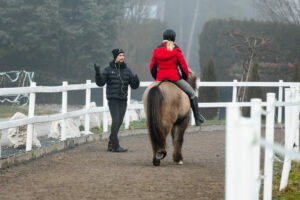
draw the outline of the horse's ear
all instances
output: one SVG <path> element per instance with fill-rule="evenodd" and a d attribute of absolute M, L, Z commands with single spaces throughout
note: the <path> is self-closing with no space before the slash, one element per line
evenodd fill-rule
<path fill-rule="evenodd" d="M 189 68 L 189 77 L 187 81 L 192 87 L 195 91 L 196 89 L 196 82 L 197 78 L 194 72 Z"/>

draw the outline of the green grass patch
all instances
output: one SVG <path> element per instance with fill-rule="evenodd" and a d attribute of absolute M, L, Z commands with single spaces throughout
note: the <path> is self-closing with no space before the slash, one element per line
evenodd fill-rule
<path fill-rule="evenodd" d="M 225 125 L 226 123 L 226 121 L 224 120 L 219 120 L 215 119 L 217 120 L 207 120 L 202 124 L 203 126 L 214 125 Z"/>
<path fill-rule="evenodd" d="M 279 190 L 281 176 L 283 164 L 281 163 L 275 162 L 274 165 L 273 187 L 273 198 L 271 199 L 278 200 L 295 200 L 300 199 L 300 163 L 292 162 L 292 165 L 291 170 L 289 176 L 288 184 L 286 188 L 284 190 L 280 191 Z"/>
<path fill-rule="evenodd" d="M 9 106 L 7 106 L 1 105 L 0 108 L 0 118 L 8 118 L 12 117 L 16 112 L 24 113 L 22 114 L 28 115 L 28 108 L 26 107 Z M 44 115 L 56 113 L 54 111 L 41 109 L 35 109 L 35 115 Z"/>

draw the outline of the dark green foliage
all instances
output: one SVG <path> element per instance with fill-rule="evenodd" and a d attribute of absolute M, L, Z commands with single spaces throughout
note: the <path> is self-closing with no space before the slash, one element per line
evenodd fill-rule
<path fill-rule="evenodd" d="M 296 59 L 294 63 L 294 70 L 292 80 L 292 82 L 300 82 L 300 74 L 299 70 L 300 64 L 299 66 L 299 61 Z"/>
<path fill-rule="evenodd" d="M 245 102 L 250 102 L 252 98 L 258 98 L 263 99 L 263 91 L 261 87 L 247 87 L 246 91 Z M 249 82 L 259 82 L 260 80 L 260 78 L 258 69 L 259 65 L 256 63 L 255 62 L 250 73 L 249 80 Z M 250 108 L 248 107 L 244 107 L 243 110 L 243 115 L 246 116 L 250 116 Z"/>
<path fill-rule="evenodd" d="M 199 90 L 199 101 L 202 102 L 218 102 L 219 100 L 219 95 L 218 88 L 214 87 L 200 87 Z M 214 82 L 217 81 L 214 64 L 214 62 L 213 58 L 210 58 L 209 60 L 204 66 L 201 73 L 201 81 L 210 81 Z M 218 112 L 218 108 L 201 108 L 200 110 L 203 115 L 208 119 L 212 119 L 217 116 Z"/>
<path fill-rule="evenodd" d="M 214 57 L 215 64 L 218 80 L 227 81 L 232 81 L 232 66 L 240 62 L 246 58 L 244 57 L 237 56 L 231 46 L 231 38 L 229 34 L 230 32 L 235 31 L 246 33 L 249 35 L 259 36 L 263 36 L 271 40 L 270 47 L 266 50 L 261 52 L 257 52 L 257 57 L 260 62 L 281 63 L 287 63 L 292 61 L 299 57 L 300 53 L 300 27 L 292 24 L 285 24 L 273 22 L 259 22 L 252 20 L 251 21 L 225 20 L 217 19 L 219 20 L 211 20 L 206 23 L 199 37 L 200 41 L 200 56 L 201 66 L 203 66 L 205 61 L 210 57 Z"/>
<path fill-rule="evenodd" d="M 71 83 L 80 83 L 93 77 L 93 70 L 90 66 L 95 62 L 103 65 L 107 63 L 111 56 L 112 44 L 116 37 L 118 21 L 119 17 L 124 16 L 123 0 L 79 0 L 75 1 L 71 0 L 61 0 L 53 1 L 49 0 L 31 1 L 18 1 L 2 0 L 0 8 L 0 61 L 1 71 L 20 70 L 35 71 L 35 80 L 40 85 L 61 84 L 62 81 L 68 81 Z"/>

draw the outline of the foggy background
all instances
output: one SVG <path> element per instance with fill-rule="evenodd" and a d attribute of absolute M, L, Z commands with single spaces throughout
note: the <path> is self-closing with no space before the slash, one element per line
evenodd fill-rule
<path fill-rule="evenodd" d="M 162 32 L 167 28 L 172 28 L 177 32 L 176 42 L 182 50 L 189 67 L 194 70 L 199 78 L 202 67 L 200 63 L 205 63 L 207 58 L 200 58 L 199 54 L 201 47 L 199 39 L 204 26 L 207 22 L 217 19 L 254 20 L 280 21 L 273 17 L 259 14 L 264 13 L 263 6 L 255 4 L 256 0 L 113 0 L 59 0 L 55 1 L 47 0 L 18 1 L 0 0 L 0 72 L 23 70 L 34 72 L 34 80 L 39 85 L 61 85 L 63 80 L 70 83 L 84 83 L 88 79 L 94 81 L 94 73 L 93 64 L 97 63 L 103 69 L 112 59 L 111 49 L 122 48 L 125 52 L 125 61 L 134 73 L 138 74 L 141 81 L 153 81 L 148 68 L 153 50 L 162 42 Z M 61 99 L 59 95 L 55 96 L 51 95 L 42 95 L 37 99 L 37 103 L 60 103 Z M 83 93 L 78 93 L 69 99 L 69 104 L 80 104 L 84 102 Z M 0 87 L 8 87 L 8 83 L 1 81 Z M 101 99 L 101 91 L 92 99 Z M 137 96 L 142 94 L 143 89 L 132 94 Z M 222 72 L 216 64 L 216 72 Z M 220 38 L 215 37 L 216 41 Z"/>

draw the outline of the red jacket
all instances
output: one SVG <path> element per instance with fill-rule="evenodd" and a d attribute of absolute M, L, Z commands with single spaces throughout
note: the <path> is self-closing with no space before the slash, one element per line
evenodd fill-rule
<path fill-rule="evenodd" d="M 176 44 L 175 47 L 172 51 L 168 51 L 166 47 L 166 43 L 162 43 L 162 44 L 155 49 L 154 48 L 153 54 L 150 65 L 150 71 L 153 77 L 156 81 L 160 81 L 164 79 L 170 79 L 174 81 L 177 81 L 182 78 L 186 80 L 188 79 L 189 74 L 187 65 L 183 55 L 180 49 Z M 180 73 L 178 67 L 179 67 L 181 71 Z"/>

